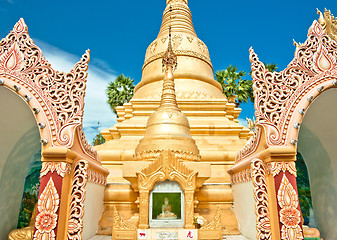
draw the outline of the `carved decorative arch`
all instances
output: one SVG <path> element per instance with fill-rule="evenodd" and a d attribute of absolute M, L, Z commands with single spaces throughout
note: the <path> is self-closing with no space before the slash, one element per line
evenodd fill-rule
<path fill-rule="evenodd" d="M 236 158 L 236 164 L 230 170 L 233 179 L 253 161 L 253 172 L 265 169 L 255 164 L 254 159 L 260 158 L 262 163 L 266 166 L 266 171 L 261 176 L 265 178 L 265 189 L 272 193 L 264 203 L 266 208 L 272 215 L 270 225 L 264 227 L 262 219 L 257 214 L 257 221 L 258 239 L 269 239 L 275 237 L 281 237 L 281 239 L 304 239 L 300 215 L 300 211 L 296 180 L 296 170 L 295 165 L 297 140 L 302 120 L 312 102 L 327 90 L 331 88 L 337 88 L 337 42 L 332 38 L 335 33 L 327 32 L 327 24 L 320 19 L 320 23 L 315 20 L 309 29 L 307 40 L 302 44 L 295 43 L 296 47 L 294 58 L 282 72 L 268 72 L 252 48 L 250 51 L 250 57 L 254 86 L 256 126 L 254 136 L 238 154 Z M 261 232 L 269 232 L 273 234 L 266 236 Z M 257 206 L 262 202 L 258 199 Z"/>
<path fill-rule="evenodd" d="M 44 57 L 41 50 L 34 43 L 28 33 L 28 29 L 23 19 L 20 19 L 9 34 L 0 41 L 0 86 L 9 89 L 24 100 L 33 113 L 40 131 L 42 147 L 42 163 L 40 192 L 35 227 L 34 239 L 65 239 L 67 233 L 70 238 L 80 239 L 83 226 L 83 219 L 85 185 L 88 180 L 105 185 L 105 181 L 108 171 L 102 168 L 97 153 L 88 143 L 84 136 L 82 120 L 83 116 L 84 100 L 88 65 L 90 57 L 89 50 L 85 52 L 81 59 L 69 73 L 55 71 Z M 74 173 L 73 177 L 70 173 Z M 81 194 L 82 198 L 78 198 Z"/>
<path fill-rule="evenodd" d="M 64 146 L 70 148 L 73 146 L 76 133 L 79 138 L 84 151 L 90 155 L 93 159 L 97 156 L 95 152 L 87 143 L 83 136 L 82 123 L 84 100 L 88 63 L 90 58 L 89 51 L 84 54 L 80 60 L 69 73 L 55 71 L 43 56 L 42 52 L 34 43 L 28 33 L 28 29 L 22 17 L 15 25 L 12 31 L 4 38 L 0 42 L 0 85 L 7 88 L 15 93 L 25 100 L 33 112 L 40 129 L 41 141 L 44 146 L 52 147 L 57 146 Z"/>
<path fill-rule="evenodd" d="M 265 66 L 259 60 L 255 52 L 250 48 L 250 58 L 252 65 L 255 95 L 256 99 L 255 104 L 257 122 L 266 130 L 267 145 L 289 145 L 295 142 L 289 136 L 297 136 L 299 125 L 294 120 L 302 117 L 306 109 L 313 100 L 325 90 L 337 85 L 336 79 L 337 75 L 337 43 L 328 36 L 321 25 L 315 20 L 308 32 L 308 39 L 302 44 L 296 44 L 295 57 L 285 70 L 271 73 L 265 70 Z"/>
<path fill-rule="evenodd" d="M 250 58 L 254 85 L 256 125 L 257 126 L 253 137 L 240 152 L 237 157 L 237 161 L 248 156 L 255 151 L 261 135 L 260 128 L 264 130 L 266 138 L 266 144 L 269 146 L 289 146 L 296 145 L 300 126 L 303 117 L 307 109 L 313 100 L 325 91 L 331 88 L 337 88 L 337 43 L 325 32 L 324 27 L 320 25 L 317 21 L 314 21 L 308 32 L 308 39 L 302 44 L 296 44 L 295 57 L 283 71 L 279 72 L 269 72 L 251 47 L 250 52 Z"/>

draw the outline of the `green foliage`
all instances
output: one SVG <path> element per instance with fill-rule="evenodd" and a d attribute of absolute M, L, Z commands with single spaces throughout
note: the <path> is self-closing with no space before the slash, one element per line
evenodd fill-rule
<path fill-rule="evenodd" d="M 133 95 L 134 87 L 135 87 L 134 82 L 134 80 L 129 77 L 125 77 L 122 73 L 113 82 L 110 82 L 107 88 L 106 92 L 108 99 L 108 103 L 115 114 L 116 112 L 115 108 L 118 106 L 122 106 L 124 103 L 129 102 Z"/>
<path fill-rule="evenodd" d="M 297 179 L 296 177 L 298 191 L 300 207 L 304 218 L 309 218 L 310 214 L 310 210 L 312 207 L 312 202 L 310 188 L 309 178 L 307 168 L 303 158 L 301 154 L 297 153 L 296 167 L 297 171 Z"/>
<path fill-rule="evenodd" d="M 101 134 L 102 133 L 98 133 L 93 139 L 92 144 L 90 145 L 97 146 L 95 145 L 100 145 L 104 143 L 105 143 L 105 139 L 104 138 Z"/>
<path fill-rule="evenodd" d="M 36 204 L 38 199 L 36 195 L 29 192 L 25 192 L 23 197 L 22 202 L 21 208 L 18 220 L 18 225 L 17 227 L 18 229 L 23 228 L 29 226 L 29 224 L 31 219 L 35 204 Z"/>
<path fill-rule="evenodd" d="M 272 63 L 268 64 L 269 63 L 264 63 L 265 67 L 269 72 L 273 72 L 277 70 L 278 69 L 277 65 Z"/>
<path fill-rule="evenodd" d="M 23 228 L 29 226 L 29 225 L 32 215 L 34 208 L 38 200 L 39 189 L 40 185 L 40 171 L 41 167 L 30 174 L 26 177 L 24 192 L 21 204 L 20 212 L 19 215 L 17 228 Z"/>
<path fill-rule="evenodd" d="M 253 84 L 251 80 L 245 80 L 241 78 L 247 74 L 243 71 L 238 71 L 237 67 L 235 66 L 230 65 L 224 70 L 220 70 L 216 71 L 215 76 L 216 80 L 220 83 L 223 88 L 223 92 L 225 96 L 229 99 L 234 98 L 236 98 L 236 104 L 238 105 L 243 102 L 254 101 L 252 86 Z"/>

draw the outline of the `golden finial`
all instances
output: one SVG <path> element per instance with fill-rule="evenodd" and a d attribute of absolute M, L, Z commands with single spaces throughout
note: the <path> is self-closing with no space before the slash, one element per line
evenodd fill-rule
<path fill-rule="evenodd" d="M 320 12 L 318 8 L 316 8 L 317 12 L 317 14 L 319 14 L 318 22 L 323 26 L 325 26 L 326 23 L 325 22 L 324 16 L 323 15 L 321 11 Z"/>
<path fill-rule="evenodd" d="M 167 5 L 174 3 L 173 4 L 175 3 L 180 4 L 188 4 L 188 0 L 166 0 Z"/>
<path fill-rule="evenodd" d="M 173 73 L 177 66 L 177 57 L 174 53 L 172 48 L 171 37 L 171 24 L 169 27 L 169 34 L 168 47 L 166 51 L 163 56 L 162 63 L 163 71 L 165 71 L 165 76 L 164 76 L 162 93 L 161 98 L 160 108 L 166 107 L 167 108 L 173 108 L 180 111 L 180 109 L 179 109 L 176 101 L 175 88 Z M 170 7 L 170 11 L 172 11 L 171 5 Z"/>
<path fill-rule="evenodd" d="M 170 19 L 169 34 L 168 47 L 166 51 L 163 56 L 162 63 L 163 71 L 167 71 L 169 66 L 171 67 L 172 71 L 174 71 L 177 67 L 177 57 L 174 53 L 173 49 L 172 48 L 171 31 L 171 20 L 172 16 L 170 14 Z M 170 5 L 170 12 L 172 12 L 172 8 Z"/>
<path fill-rule="evenodd" d="M 325 31 L 333 40 L 337 41 L 337 18 L 334 17 L 330 10 L 324 9 L 324 14 L 317 9 L 317 13 L 319 14 L 319 18 L 318 21 Z"/>

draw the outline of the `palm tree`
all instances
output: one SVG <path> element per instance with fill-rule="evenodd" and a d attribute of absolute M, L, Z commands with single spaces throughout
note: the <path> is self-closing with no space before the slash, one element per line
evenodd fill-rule
<path fill-rule="evenodd" d="M 270 72 L 276 71 L 278 69 L 277 65 L 273 63 L 269 63 L 269 64 L 264 63 L 266 69 Z"/>
<path fill-rule="evenodd" d="M 227 97 L 228 101 L 236 104 L 238 107 L 240 103 L 244 102 L 248 102 L 249 98 L 252 102 L 253 100 L 252 81 L 250 80 L 245 80 L 241 78 L 245 76 L 246 75 L 244 71 L 238 71 L 237 67 L 235 66 L 230 65 L 224 70 L 220 70 L 216 71 L 215 76 L 216 80 L 222 85 L 224 95 Z"/>
<path fill-rule="evenodd" d="M 122 73 L 113 82 L 110 82 L 107 88 L 106 92 L 108 99 L 108 103 L 115 114 L 116 112 L 115 108 L 118 106 L 122 106 L 125 103 L 130 101 L 133 96 L 134 86 L 135 88 L 134 81 L 134 80 L 129 77 L 125 77 Z"/>

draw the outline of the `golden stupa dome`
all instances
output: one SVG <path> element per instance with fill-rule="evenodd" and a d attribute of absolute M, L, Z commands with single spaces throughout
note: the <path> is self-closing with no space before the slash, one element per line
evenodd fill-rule
<path fill-rule="evenodd" d="M 186 0 L 167 0 L 167 6 L 164 11 L 162 23 L 160 31 L 157 37 L 149 46 L 146 52 L 145 59 L 142 71 L 142 78 L 135 88 L 134 99 L 160 99 L 162 81 L 164 77 L 161 66 L 161 61 L 167 47 L 169 26 L 171 26 L 172 36 L 172 48 L 178 59 L 179 65 L 175 72 L 175 78 L 177 97 L 179 99 L 185 99 L 224 98 L 221 85 L 213 78 L 213 68 L 211 63 L 207 46 L 198 38 L 194 30 L 191 13 Z"/>
<path fill-rule="evenodd" d="M 144 160 L 144 154 L 151 158 L 151 153 L 167 149 L 179 153 L 183 153 L 191 157 L 186 160 L 199 160 L 200 158 L 199 151 L 197 146 L 191 135 L 189 122 L 186 116 L 182 113 L 177 104 L 175 92 L 175 87 L 173 74 L 173 70 L 177 64 L 176 65 L 177 58 L 172 50 L 171 43 L 171 35 L 169 32 L 168 48 L 163 57 L 163 66 L 165 69 L 165 75 L 162 88 L 161 102 L 159 108 L 149 116 L 147 123 L 145 136 L 140 141 L 135 151 L 135 156 Z"/>

